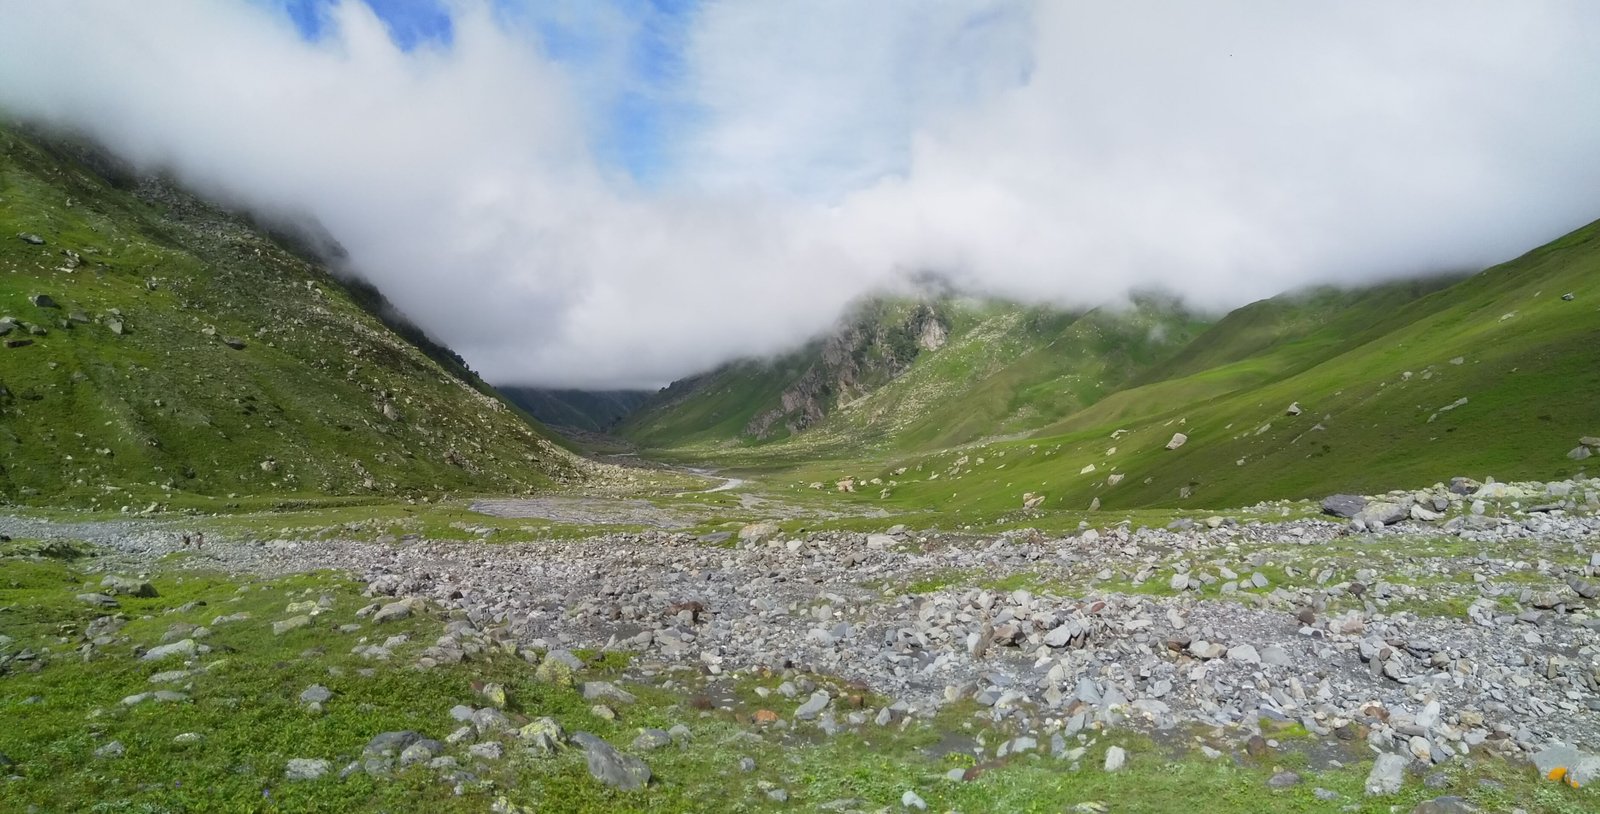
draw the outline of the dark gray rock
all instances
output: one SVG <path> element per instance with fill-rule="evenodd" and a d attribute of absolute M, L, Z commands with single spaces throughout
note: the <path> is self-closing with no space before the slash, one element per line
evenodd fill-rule
<path fill-rule="evenodd" d="M 573 735 L 572 741 L 585 750 L 587 766 L 592 777 L 607 786 L 624 791 L 634 791 L 645 787 L 650 781 L 652 775 L 650 769 L 642 760 L 619 752 L 607 742 L 593 734 L 581 732 Z"/>
<path fill-rule="evenodd" d="M 391 757 L 397 756 L 423 738 L 418 732 L 408 731 L 394 731 L 381 733 L 371 739 L 364 749 L 364 755 Z"/>
<path fill-rule="evenodd" d="M 48 294 L 39 293 L 30 295 L 29 299 L 32 304 L 40 308 L 60 308 L 59 304 Z"/>
<path fill-rule="evenodd" d="M 17 234 L 18 239 L 31 245 L 42 245 L 46 242 L 43 238 L 36 234 L 26 232 L 22 232 Z"/>
<path fill-rule="evenodd" d="M 1366 498 L 1358 495 L 1336 494 L 1325 499 L 1322 503 L 1322 509 L 1324 513 L 1346 519 L 1353 518 L 1365 508 L 1367 503 Z"/>

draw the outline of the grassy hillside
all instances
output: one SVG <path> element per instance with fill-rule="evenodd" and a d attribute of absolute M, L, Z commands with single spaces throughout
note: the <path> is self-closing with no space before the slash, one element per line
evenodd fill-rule
<path fill-rule="evenodd" d="M 836 334 L 777 360 L 739 362 L 668 388 L 623 424 L 619 432 L 645 446 L 680 450 L 761 447 L 755 456 L 804 458 L 862 449 L 902 450 L 935 448 L 1032 429 L 1091 404 L 1182 349 L 1207 323 L 1168 299 L 1145 296 L 1126 309 L 1073 312 L 988 300 L 945 298 L 929 303 L 881 300 L 865 304 Z M 752 419 L 794 398 L 795 383 L 825 367 L 828 349 L 840 345 L 840 336 L 875 334 L 873 341 L 849 343 L 864 361 L 848 386 L 827 388 L 821 418 L 798 431 L 780 431 L 763 438 L 747 431 Z M 935 315 L 944 333 L 938 345 L 913 351 L 891 349 L 911 311 L 920 307 Z M 897 369 L 873 356 L 896 355 L 910 362 Z"/>
<path fill-rule="evenodd" d="M 1249 305 L 1206 328 L 1180 311 L 1149 302 L 1125 314 L 1069 315 L 991 305 L 969 311 L 944 348 L 923 355 L 903 376 L 796 437 L 765 446 L 708 442 L 715 434 L 676 415 L 689 429 L 666 454 L 779 473 L 793 487 L 850 476 L 871 487 L 829 499 L 865 503 L 895 511 L 935 511 L 966 519 L 1016 518 L 1026 492 L 1045 495 L 1039 510 L 1067 512 L 1242 505 L 1263 499 L 1316 497 L 1335 491 L 1374 492 L 1405 484 L 1425 485 L 1454 475 L 1549 479 L 1577 474 L 1593 464 L 1567 458 L 1580 436 L 1600 436 L 1600 224 L 1596 223 L 1476 276 L 1390 283 L 1356 291 L 1315 290 Z M 1189 437 L 1177 450 L 1164 448 L 1177 432 Z M 737 394 L 737 383 L 722 380 L 718 393 Z"/>
<path fill-rule="evenodd" d="M 362 307 L 327 269 L 237 217 L 160 182 L 92 168 L 79 159 L 85 153 L 0 126 L 0 315 L 10 319 L 0 346 L 0 498 L 115 506 L 183 495 L 344 494 L 528 490 L 577 476 L 574 461 L 507 406 L 441 366 Z"/>

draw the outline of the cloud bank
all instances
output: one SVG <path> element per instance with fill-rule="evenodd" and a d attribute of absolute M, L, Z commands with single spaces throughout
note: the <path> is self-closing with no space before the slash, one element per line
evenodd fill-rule
<path fill-rule="evenodd" d="M 652 386 L 738 356 L 776 353 L 827 327 L 851 299 L 930 270 L 982 292 L 1071 305 L 1100 305 L 1136 287 L 1165 286 L 1206 307 L 1230 307 L 1311 282 L 1349 283 L 1495 263 L 1600 215 L 1600 6 L 1589 2 L 1079 3 L 1014 0 L 707 2 L 682 15 L 669 70 L 642 75 L 622 45 L 660 22 L 596 4 L 453 3 L 449 39 L 397 47 L 384 20 L 358 0 L 332 3 L 318 38 L 309 40 L 271 3 L 89 0 L 0 0 L 0 107 L 16 116 L 80 129 L 144 166 L 166 168 L 208 193 L 262 208 L 313 214 L 348 248 L 356 270 L 494 382 L 579 387 Z M 556 13 L 595 43 L 583 60 L 564 59 L 539 23 Z M 617 98 L 678 113 L 647 129 L 615 117 Z M 645 174 L 615 158 L 642 148 L 655 159 Z"/>

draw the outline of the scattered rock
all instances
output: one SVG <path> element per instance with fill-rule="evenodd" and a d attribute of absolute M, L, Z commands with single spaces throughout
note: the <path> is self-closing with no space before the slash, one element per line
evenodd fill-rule
<path fill-rule="evenodd" d="M 319 779 L 328 773 L 332 767 L 330 761 L 323 759 L 296 758 L 288 761 L 284 776 L 287 781 L 306 781 Z"/>
<path fill-rule="evenodd" d="M 624 791 L 635 791 L 647 785 L 651 779 L 651 771 L 645 763 L 637 758 L 619 752 L 603 739 L 589 733 L 580 732 L 573 735 L 573 742 L 584 749 L 589 773 L 598 781 L 607 786 Z"/>
<path fill-rule="evenodd" d="M 1175 450 L 1183 446 L 1189 440 L 1187 435 L 1183 433 L 1175 433 L 1166 445 L 1164 449 L 1171 450 Z"/>
<path fill-rule="evenodd" d="M 1371 796 L 1383 796 L 1398 793 L 1404 782 L 1404 772 L 1408 761 L 1406 757 L 1393 753 L 1383 753 L 1378 756 L 1365 782 L 1365 792 Z"/>
<path fill-rule="evenodd" d="M 1116 772 L 1121 770 L 1125 766 L 1127 756 L 1125 751 L 1122 747 L 1116 746 L 1110 746 L 1106 752 L 1104 764 L 1104 771 L 1109 772 Z"/>
<path fill-rule="evenodd" d="M 115 575 L 107 575 L 101 582 L 101 587 L 107 594 L 132 596 L 146 598 L 158 597 L 157 591 L 149 582 L 127 577 Z"/>

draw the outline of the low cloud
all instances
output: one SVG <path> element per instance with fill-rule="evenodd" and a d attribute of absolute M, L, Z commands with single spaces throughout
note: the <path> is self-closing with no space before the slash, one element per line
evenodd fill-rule
<path fill-rule="evenodd" d="M 332 8 L 321 38 L 308 43 L 277 9 L 247 2 L 0 1 L 0 106 L 19 116 L 82 130 L 143 166 L 167 168 L 209 194 L 265 209 L 313 214 L 348 248 L 355 269 L 495 382 L 592 387 L 656 385 L 736 356 L 775 353 L 828 326 L 850 300 L 919 272 L 938 272 L 982 292 L 1081 306 L 1113 301 L 1131 288 L 1166 287 L 1205 307 L 1223 308 L 1314 282 L 1350 283 L 1493 263 L 1600 216 L 1600 8 L 1589 2 L 1227 4 L 962 2 L 706 3 L 689 20 L 671 76 L 648 83 L 652 102 L 694 112 L 657 135 L 664 165 L 642 183 L 607 157 L 596 97 L 633 90 L 623 54 L 579 67 L 555 59 L 525 16 L 467 1 L 456 5 L 450 41 L 400 50 L 368 6 L 349 0 Z M 599 39 L 637 37 L 639 20 L 591 13 Z"/>

